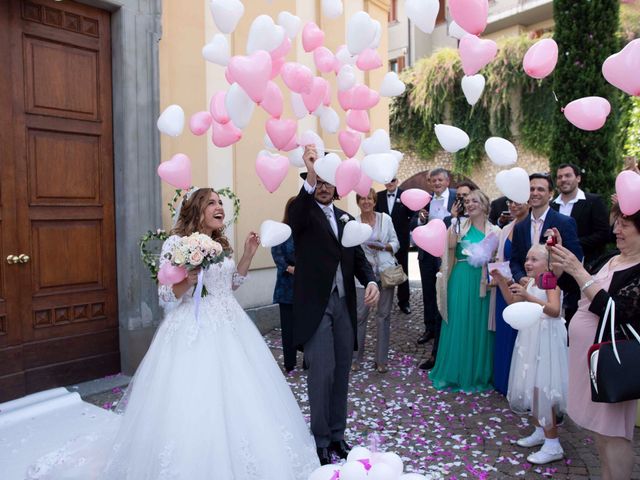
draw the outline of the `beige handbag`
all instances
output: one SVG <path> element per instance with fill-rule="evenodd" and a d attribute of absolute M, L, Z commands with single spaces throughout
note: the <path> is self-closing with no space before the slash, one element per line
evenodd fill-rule
<path fill-rule="evenodd" d="M 405 282 L 408 278 L 403 269 L 401 265 L 397 264 L 394 266 L 386 269 L 380 272 L 381 283 L 383 288 L 388 288 L 397 286 Z"/>

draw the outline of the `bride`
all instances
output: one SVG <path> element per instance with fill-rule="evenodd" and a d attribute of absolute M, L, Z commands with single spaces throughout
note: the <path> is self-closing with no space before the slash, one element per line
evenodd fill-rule
<path fill-rule="evenodd" d="M 255 326 L 231 294 L 243 282 L 259 245 L 259 237 L 253 232 L 246 238 L 244 254 L 236 267 L 229 257 L 205 270 L 203 276 L 208 295 L 201 299 L 197 319 L 192 295 L 198 272 L 192 270 L 186 279 L 172 287 L 159 286 L 159 296 L 166 315 L 122 402 L 126 402 L 124 414 L 117 417 L 111 432 L 101 431 L 90 437 L 75 440 L 63 448 L 44 457 L 29 468 L 27 479 L 174 480 L 266 480 L 271 479 L 306 480 L 311 472 L 319 466 L 314 443 L 294 397 L 272 355 Z M 221 199 L 213 189 L 201 188 L 185 198 L 172 234 L 163 244 L 161 260 L 179 238 L 198 231 L 209 235 L 231 253 L 231 247 L 222 233 L 225 215 Z"/>

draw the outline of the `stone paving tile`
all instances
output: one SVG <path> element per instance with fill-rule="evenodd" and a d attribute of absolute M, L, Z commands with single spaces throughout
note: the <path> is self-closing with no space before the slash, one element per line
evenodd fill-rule
<path fill-rule="evenodd" d="M 375 328 L 371 319 L 366 348 L 366 360 L 361 370 L 352 374 L 350 391 L 347 439 L 353 445 L 368 445 L 369 434 L 376 433 L 380 436 L 382 450 L 396 452 L 405 461 L 405 470 L 426 474 L 432 478 L 529 479 L 553 478 L 558 479 L 598 479 L 601 475 L 593 438 L 587 432 L 580 429 L 567 418 L 560 430 L 560 438 L 566 455 L 564 460 L 540 468 L 525 462 L 529 451 L 514 445 L 514 440 L 531 432 L 529 419 L 512 413 L 504 397 L 495 391 L 473 394 L 443 392 L 434 389 L 426 373 L 417 367 L 430 351 L 431 341 L 426 347 L 417 345 L 415 341 L 423 331 L 421 296 L 419 290 L 412 294 L 412 314 L 406 316 L 394 307 L 392 318 L 391 354 L 387 374 L 378 374 L 373 367 L 373 349 L 375 345 Z M 305 374 L 298 368 L 286 376 L 307 420 L 309 413 Z M 121 396 L 121 389 L 115 390 L 84 399 L 104 408 L 112 408 Z M 275 330 L 264 336 L 277 361 L 282 365 L 280 330 Z M 640 479 L 640 431 L 636 430 L 634 449 L 637 459 L 631 479 Z"/>

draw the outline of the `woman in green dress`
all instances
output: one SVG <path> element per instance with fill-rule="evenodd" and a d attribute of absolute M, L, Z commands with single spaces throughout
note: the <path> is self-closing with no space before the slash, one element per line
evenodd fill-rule
<path fill-rule="evenodd" d="M 472 392 L 492 389 L 492 375 L 494 332 L 489 330 L 490 297 L 487 293 L 486 265 L 495 252 L 499 229 L 488 222 L 488 216 L 490 204 L 487 196 L 479 190 L 471 192 L 465 200 L 465 207 L 468 217 L 450 227 L 448 234 L 448 249 L 444 256 L 441 283 L 446 290 L 446 295 L 442 295 L 441 305 L 448 306 L 443 313 L 443 321 L 436 364 L 430 374 L 434 387 L 439 389 L 449 388 L 458 391 Z"/>

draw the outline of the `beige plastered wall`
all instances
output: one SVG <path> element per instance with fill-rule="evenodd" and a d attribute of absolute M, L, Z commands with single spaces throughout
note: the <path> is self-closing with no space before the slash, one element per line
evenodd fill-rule
<path fill-rule="evenodd" d="M 301 185 L 298 169 L 292 167 L 287 177 L 276 192 L 270 193 L 262 186 L 255 172 L 255 158 L 264 145 L 266 113 L 257 106 L 251 122 L 243 131 L 243 138 L 233 146 L 222 149 L 213 146 L 209 133 L 197 138 L 188 131 L 188 119 L 193 113 L 208 109 L 209 100 L 216 91 L 228 89 L 223 67 L 205 62 L 201 55 L 201 49 L 218 31 L 211 17 L 207 0 L 163 0 L 163 33 L 160 45 L 160 90 L 161 110 L 172 104 L 182 105 L 186 115 L 185 130 L 181 136 L 174 138 L 161 135 L 161 160 L 166 161 L 179 152 L 191 157 L 194 186 L 231 187 L 241 200 L 241 212 L 236 224 L 226 230 L 234 248 L 236 260 L 241 256 L 245 239 L 249 232 L 258 231 L 261 223 L 267 219 L 281 221 L 285 203 L 289 197 L 297 194 Z M 303 22 L 314 21 L 326 32 L 325 46 L 333 50 L 344 43 L 348 17 L 363 9 L 382 24 L 382 38 L 378 51 L 382 57 L 383 67 L 371 73 L 362 73 L 360 80 L 378 91 L 387 69 L 387 53 L 388 48 L 387 17 L 390 0 L 344 0 L 344 15 L 336 20 L 321 16 L 321 0 L 273 0 L 269 2 L 245 0 L 245 12 L 235 32 L 228 37 L 231 45 L 232 55 L 244 55 L 251 22 L 260 14 L 268 14 L 276 21 L 279 12 L 286 10 L 302 18 Z M 271 304 L 275 275 L 274 265 L 268 249 L 260 248 L 253 261 L 249 281 L 235 293 L 243 307 L 248 308 Z M 328 149 L 339 149 L 337 134 L 324 134 L 316 117 L 308 116 L 297 123 L 299 134 L 311 128 L 322 136 Z M 381 99 L 380 104 L 370 111 L 372 132 L 379 128 L 388 129 L 388 99 Z M 311 55 L 304 52 L 299 33 L 286 60 L 307 64 L 317 75 Z M 345 128 L 344 117 L 335 97 L 335 75 L 324 75 L 332 85 L 333 108 L 341 114 L 341 129 Z M 285 94 L 285 106 L 283 118 L 294 118 L 288 93 L 279 77 L 277 82 Z M 339 206 L 355 214 L 358 210 L 354 200 L 356 195 L 352 194 L 339 202 Z M 168 203 L 174 192 L 172 186 L 162 183 L 163 204 Z M 169 212 L 166 207 L 163 211 L 163 225 L 167 230 L 172 226 Z M 231 216 L 233 210 L 230 202 L 225 202 L 227 216 Z"/>

